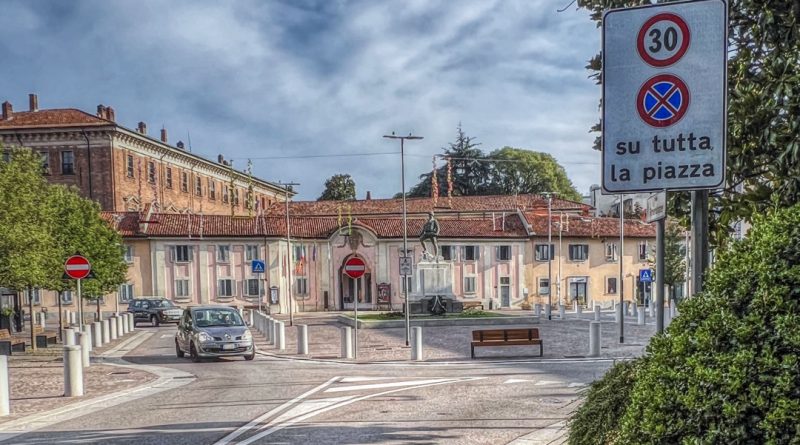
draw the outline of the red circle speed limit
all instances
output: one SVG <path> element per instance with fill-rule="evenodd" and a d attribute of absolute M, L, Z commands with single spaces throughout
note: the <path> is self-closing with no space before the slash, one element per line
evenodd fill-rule
<path fill-rule="evenodd" d="M 691 40 L 690 31 L 684 19 L 674 13 L 660 13 L 648 19 L 639 30 L 637 41 L 637 49 L 640 56 L 646 63 L 654 67 L 665 67 L 674 64 L 686 53 Z"/>

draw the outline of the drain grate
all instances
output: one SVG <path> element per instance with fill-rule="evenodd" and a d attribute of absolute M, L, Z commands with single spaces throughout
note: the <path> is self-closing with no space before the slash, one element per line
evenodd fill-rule
<path fill-rule="evenodd" d="M 116 371 L 108 373 L 108 375 L 128 375 L 132 373 L 129 371 Z"/>

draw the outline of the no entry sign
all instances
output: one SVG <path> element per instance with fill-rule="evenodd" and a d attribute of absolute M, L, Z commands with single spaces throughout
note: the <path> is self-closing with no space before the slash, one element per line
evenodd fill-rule
<path fill-rule="evenodd" d="M 607 11 L 603 18 L 603 116 L 602 120 L 603 190 L 608 193 L 620 193 L 688 189 L 713 189 L 722 186 L 725 179 L 726 121 L 727 6 L 725 0 L 698 0 L 700 1 L 668 3 Z"/>
<path fill-rule="evenodd" d="M 64 267 L 66 275 L 70 278 L 75 279 L 83 279 L 90 275 L 91 270 L 91 266 L 88 260 L 84 257 L 80 255 L 73 255 L 66 260 Z"/>
<path fill-rule="evenodd" d="M 365 272 L 366 266 L 363 260 L 358 257 L 352 257 L 346 261 L 344 267 L 344 273 L 351 278 L 356 279 L 361 277 Z"/>

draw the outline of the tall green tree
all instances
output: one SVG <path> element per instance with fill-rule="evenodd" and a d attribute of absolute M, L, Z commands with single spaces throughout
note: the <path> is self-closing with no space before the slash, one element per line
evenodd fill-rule
<path fill-rule="evenodd" d="M 685 282 L 686 278 L 686 264 L 685 259 L 686 253 L 684 232 L 681 226 L 676 222 L 667 220 L 665 230 L 664 244 L 665 266 L 664 284 L 670 289 L 668 295 L 672 300 L 676 300 L 677 292 L 677 288 Z M 647 259 L 650 265 L 654 270 L 656 274 L 660 273 L 655 266 L 655 257 Z M 651 253 L 655 255 L 655 251 Z"/>
<path fill-rule="evenodd" d="M 490 159 L 491 173 L 489 181 L 489 191 L 493 194 L 523 194 L 527 193 L 538 194 L 545 192 L 554 192 L 560 198 L 576 201 L 580 201 L 581 197 L 568 177 L 565 170 L 551 154 L 509 147 L 505 147 L 491 153 L 487 158 Z"/>
<path fill-rule="evenodd" d="M 334 201 L 352 200 L 356 200 L 356 184 L 350 174 L 336 174 L 325 181 L 325 189 L 322 194 L 318 199 L 319 201 L 336 200 Z"/>
<path fill-rule="evenodd" d="M 52 284 L 52 275 L 54 270 L 63 269 L 61 265 L 62 260 L 55 245 L 53 231 L 56 222 L 54 209 L 47 204 L 47 192 L 48 186 L 42 174 L 43 164 L 39 154 L 26 149 L 14 149 L 9 152 L 9 161 L 0 161 L 0 286 L 11 288 L 19 292 L 26 291 L 30 292 L 33 288 L 46 288 Z M 33 300 L 29 298 L 28 312 L 33 323 Z M 31 348 L 36 349 L 35 337 L 31 326 Z"/>
<path fill-rule="evenodd" d="M 748 221 L 769 208 L 790 206 L 800 200 L 800 44 L 800 2 L 793 0 L 760 1 L 754 0 L 729 0 L 728 80 L 727 187 L 711 200 L 710 206 L 716 210 L 711 215 L 717 242 L 725 240 L 732 223 L 742 218 Z M 590 11 L 592 19 L 600 23 L 603 11 L 614 8 L 651 4 L 646 0 L 578 0 L 578 5 Z M 599 54 L 590 60 L 588 67 L 596 81 L 600 83 L 601 58 Z M 672 201 L 681 201 L 672 207 L 686 210 L 685 194 L 674 193 Z M 599 136 L 594 147 L 600 149 Z M 599 132 L 600 128 L 598 123 L 592 129 Z"/>

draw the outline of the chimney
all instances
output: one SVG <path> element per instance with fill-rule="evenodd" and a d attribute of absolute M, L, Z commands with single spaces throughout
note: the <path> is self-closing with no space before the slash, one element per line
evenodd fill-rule
<path fill-rule="evenodd" d="M 109 120 L 113 122 L 115 122 L 115 113 L 114 109 L 110 106 L 106 108 L 106 119 Z"/>
<path fill-rule="evenodd" d="M 11 103 L 7 101 L 5 101 L 2 105 L 2 118 L 5 120 L 11 119 L 13 115 L 13 108 Z"/>
<path fill-rule="evenodd" d="M 106 108 L 103 104 L 99 104 L 97 107 L 97 117 L 104 119 L 106 119 Z"/>
<path fill-rule="evenodd" d="M 184 149 L 184 143 L 182 141 L 178 141 L 176 145 L 178 149 Z"/>
<path fill-rule="evenodd" d="M 147 135 L 147 127 L 145 123 L 140 121 L 137 128 L 139 133 L 144 134 L 142 135 Z"/>
<path fill-rule="evenodd" d="M 162 127 L 160 134 L 161 141 L 165 143 L 167 143 L 167 131 L 166 129 Z"/>
<path fill-rule="evenodd" d="M 30 95 L 29 93 L 29 111 L 34 112 L 38 111 L 38 96 L 35 94 L 31 93 Z"/>
<path fill-rule="evenodd" d="M 218 157 L 218 163 L 225 165 L 225 163 L 224 158 L 222 154 L 219 154 Z"/>
<path fill-rule="evenodd" d="M 368 200 L 371 200 L 371 192 L 369 191 L 366 192 L 366 198 L 364 199 Z"/>

